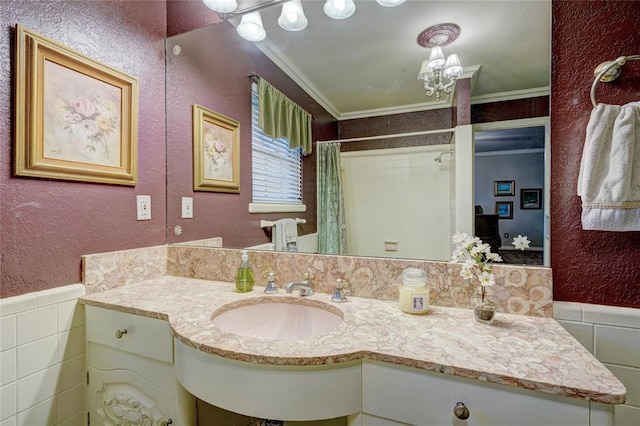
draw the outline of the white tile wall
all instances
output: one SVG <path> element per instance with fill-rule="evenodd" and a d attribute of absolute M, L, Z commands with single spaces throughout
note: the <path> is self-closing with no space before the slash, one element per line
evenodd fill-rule
<path fill-rule="evenodd" d="M 640 309 L 584 304 L 569 302 L 554 302 L 554 318 L 584 346 L 598 358 L 627 388 L 627 399 L 625 404 L 614 406 L 615 419 L 614 426 L 633 426 L 640 425 Z"/>
<path fill-rule="evenodd" d="M 85 288 L 81 283 L 15 297 L 0 299 L 0 426 L 24 426 L 43 425 L 78 426 L 86 424 L 85 395 L 84 391 L 85 353 L 84 339 L 85 333 L 84 312 L 76 300 L 85 294 Z"/>
<path fill-rule="evenodd" d="M 449 260 L 450 255 L 449 246 L 451 232 L 451 200 L 450 177 L 452 171 L 451 156 L 444 156 L 442 163 L 434 162 L 437 155 L 450 149 L 451 145 L 434 145 L 428 146 L 341 153 L 347 222 L 358 226 L 348 228 L 347 244 L 350 251 L 363 255 L 380 257 L 425 258 L 436 260 Z M 397 242 L 397 251 L 386 251 L 386 242 Z M 428 237 L 416 239 L 416 235 Z"/>

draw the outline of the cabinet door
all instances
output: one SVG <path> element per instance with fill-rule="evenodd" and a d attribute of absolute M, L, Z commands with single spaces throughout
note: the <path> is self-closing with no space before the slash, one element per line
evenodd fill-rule
<path fill-rule="evenodd" d="M 575 426 L 584 426 L 590 423 L 588 401 L 551 395 L 503 385 L 498 385 L 410 368 L 401 367 L 370 361 L 363 361 L 362 381 L 363 391 L 363 412 L 372 415 L 412 425 L 429 426 L 463 425 L 468 426 L 547 426 L 552 425 Z M 454 416 L 454 408 L 458 402 L 464 403 L 470 414 L 465 423 Z"/>
<path fill-rule="evenodd" d="M 175 393 L 157 387 L 134 372 L 122 369 L 103 371 L 89 366 L 88 407 L 92 424 L 108 426 L 125 425 L 171 425 L 175 426 L 182 424 L 177 421 L 175 404 L 176 398 Z"/>

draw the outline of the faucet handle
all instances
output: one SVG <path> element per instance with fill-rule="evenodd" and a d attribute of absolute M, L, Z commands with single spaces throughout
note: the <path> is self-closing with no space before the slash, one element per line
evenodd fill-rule
<path fill-rule="evenodd" d="M 309 281 L 311 278 L 311 276 L 309 272 L 305 272 L 303 276 L 303 277 L 305 281 Z"/>
<path fill-rule="evenodd" d="M 334 302 L 339 303 L 346 302 L 347 300 L 346 296 L 343 295 L 343 290 L 348 287 L 348 283 L 344 283 L 341 279 L 336 279 L 335 286 L 335 290 L 333 295 L 331 299 Z"/>
<path fill-rule="evenodd" d="M 277 293 L 278 289 L 275 285 L 275 274 L 271 271 L 268 275 L 266 288 L 264 289 L 264 293 L 269 294 Z"/>

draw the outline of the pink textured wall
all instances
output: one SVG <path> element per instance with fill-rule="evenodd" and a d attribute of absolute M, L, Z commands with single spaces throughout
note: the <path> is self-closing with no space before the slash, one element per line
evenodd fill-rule
<path fill-rule="evenodd" d="M 581 201 L 576 194 L 577 179 L 585 132 L 591 110 L 590 89 L 594 79 L 593 71 L 599 63 L 625 55 L 640 54 L 640 3 L 632 1 L 554 1 L 552 5 L 553 30 L 552 35 L 551 133 L 552 149 L 551 218 L 551 255 L 554 283 L 554 300 L 560 300 L 640 308 L 640 232 L 619 233 L 581 230 Z M 640 96 L 640 61 L 625 64 L 622 77 L 612 84 L 598 84 L 597 97 L 599 102 L 621 104 L 637 100 Z"/>
<path fill-rule="evenodd" d="M 222 21 L 219 15 L 204 4 L 202 0 L 166 0 L 167 18 L 167 37 L 180 34 L 200 28 L 215 23 Z"/>
<path fill-rule="evenodd" d="M 165 172 L 164 39 L 166 35 L 166 11 L 164 1 L 58 1 L 0 1 L 2 33 L 0 40 L 0 117 L 0 179 L 1 217 L 0 242 L 2 254 L 0 296 L 6 297 L 78 282 L 81 278 L 81 255 L 85 254 L 161 244 L 165 243 Z M 138 78 L 139 82 L 139 182 L 136 187 L 12 177 L 14 49 L 16 23 Z M 152 220 L 136 222 L 136 194 L 152 195 Z"/>
<path fill-rule="evenodd" d="M 355 138 L 371 136 L 416 132 L 449 128 L 453 127 L 451 109 L 437 109 L 431 110 L 346 120 L 340 121 L 338 126 L 340 139 Z M 362 150 L 396 148 L 403 147 L 446 144 L 451 142 L 451 134 L 436 134 L 432 135 L 409 136 L 394 138 L 350 142 L 341 144 L 341 152 L 358 151 Z"/>
<path fill-rule="evenodd" d="M 315 154 L 303 159 L 303 201 L 307 207 L 306 213 L 249 214 L 248 207 L 252 200 L 251 185 L 251 91 L 249 76 L 254 73 L 261 76 L 314 116 L 312 127 L 313 141 L 335 138 L 337 127 L 334 119 L 251 43 L 241 38 L 230 23 L 221 22 L 210 26 L 169 38 L 168 47 L 171 52 L 167 60 L 167 104 L 168 208 L 168 242 L 176 242 L 222 236 L 225 247 L 243 247 L 266 243 L 270 240 L 260 226 L 260 220 L 274 220 L 284 217 L 298 217 L 307 219 L 307 223 L 298 227 L 300 235 L 316 231 Z M 192 107 L 195 103 L 240 122 L 240 194 L 193 191 L 192 157 Z M 194 218 L 181 219 L 181 197 L 194 197 Z M 182 235 L 175 235 L 174 229 L 178 224 L 182 229 Z M 177 56 L 173 52 L 175 46 L 180 46 L 180 52 Z"/>
<path fill-rule="evenodd" d="M 543 96 L 539 97 L 517 100 L 488 103 L 472 105 L 471 112 L 471 122 L 474 124 L 499 121 L 508 120 L 524 119 L 528 118 L 549 116 L 549 111 L 550 105 L 548 96 Z"/>

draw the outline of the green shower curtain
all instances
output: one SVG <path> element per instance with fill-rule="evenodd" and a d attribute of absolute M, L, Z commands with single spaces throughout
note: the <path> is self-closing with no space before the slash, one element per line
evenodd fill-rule
<path fill-rule="evenodd" d="M 320 253 L 329 254 L 347 254 L 347 235 L 340 160 L 340 143 L 335 143 L 317 143 L 318 153 L 318 173 L 319 177 L 318 192 L 318 249 Z"/>

